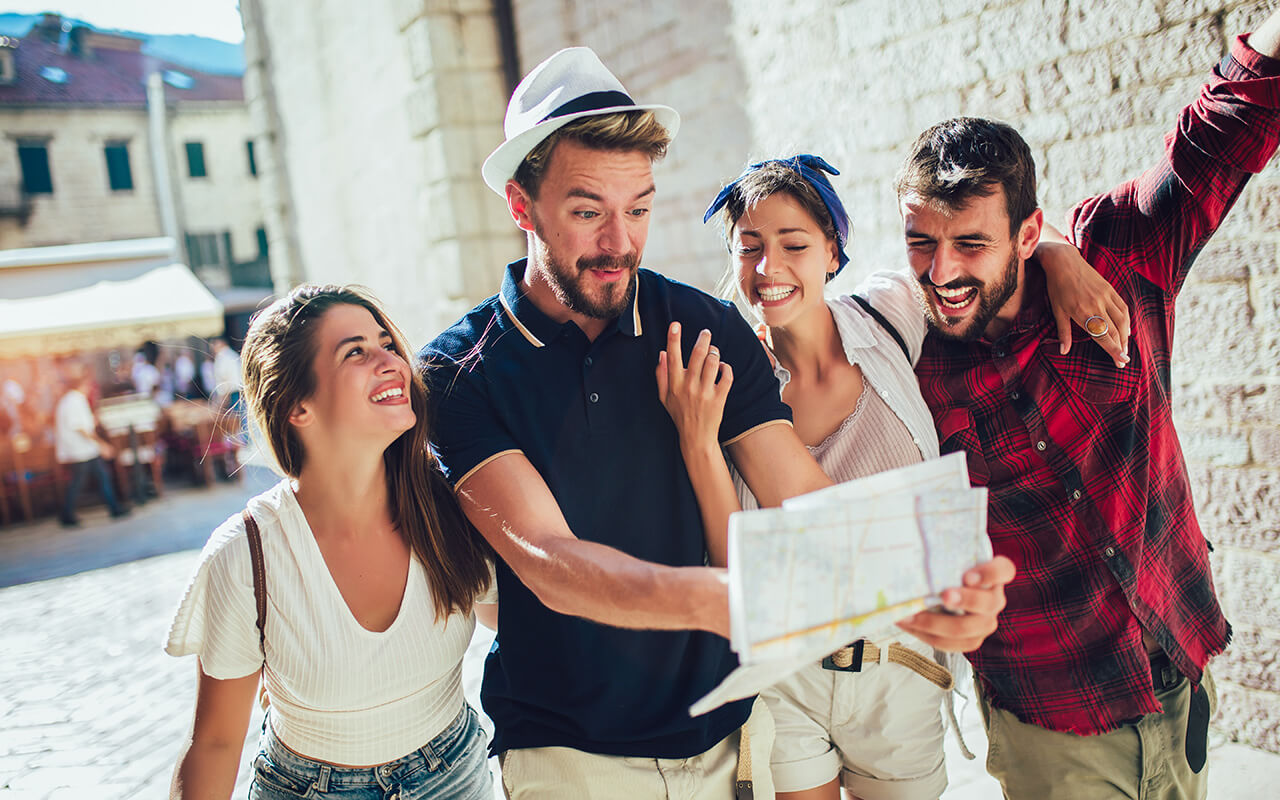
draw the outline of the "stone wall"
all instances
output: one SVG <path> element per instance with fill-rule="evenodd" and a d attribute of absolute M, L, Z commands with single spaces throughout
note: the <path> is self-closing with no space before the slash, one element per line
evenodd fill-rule
<path fill-rule="evenodd" d="M 0 183 L 22 184 L 16 144 L 20 139 L 46 139 L 53 193 L 31 195 L 31 214 L 25 221 L 14 217 L 0 218 L 0 249 L 165 236 L 160 216 L 147 109 L 69 107 L 0 108 Z M 256 180 L 248 174 L 246 147 L 250 129 L 247 108 L 239 103 L 173 104 L 165 112 L 171 178 L 180 211 L 179 223 L 188 234 L 232 232 L 232 259 L 250 262 L 258 256 L 256 230 L 263 223 Z M 104 147 L 109 142 L 126 142 L 133 188 L 113 191 L 109 184 Z M 189 178 L 183 145 L 187 140 L 203 143 L 207 178 Z"/>
<path fill-rule="evenodd" d="M 1160 155 L 1163 134 L 1227 49 L 1231 38 L 1257 24 L 1275 3 L 1198 1 L 1053 3 L 1046 0 L 860 0 L 845 3 L 810 0 L 734 0 L 732 32 L 741 63 L 749 63 L 747 104 L 753 155 L 806 150 L 824 154 L 845 173 L 836 180 L 854 219 L 853 268 L 846 285 L 867 268 L 902 264 L 901 232 L 890 181 L 907 146 L 920 130 L 957 113 L 998 117 L 1019 127 L 1037 156 L 1046 219 L 1060 224 L 1072 202 L 1136 174 Z M 1280 169 L 1275 161 L 1254 180 L 1198 262 L 1180 298 L 1173 370 L 1177 424 L 1187 454 L 1202 525 L 1216 547 L 1212 559 L 1218 591 L 1237 633 L 1231 649 L 1214 663 L 1222 702 L 1216 725 L 1242 741 L 1280 753 L 1280 510 L 1280 273 Z"/>
<path fill-rule="evenodd" d="M 49 137 L 46 143 L 53 193 L 32 195 L 32 211 L 25 223 L 15 218 L 0 219 L 0 249 L 44 246 L 81 242 L 162 236 L 157 210 L 150 158 L 146 110 L 66 109 L 0 108 L 0 181 L 21 186 L 21 173 L 17 153 L 17 139 Z M 108 141 L 127 141 L 133 189 L 113 191 L 109 185 L 104 147 Z"/>
<path fill-rule="evenodd" d="M 278 292 L 301 280 L 362 284 L 374 290 L 414 344 L 420 345 L 497 286 L 503 262 L 519 256 L 524 244 L 506 215 L 504 202 L 481 183 L 478 168 L 488 148 L 501 139 L 501 119 L 508 91 L 502 81 L 492 6 L 488 0 L 375 0 L 358 4 L 328 0 L 303 5 L 277 0 L 255 0 L 245 5 L 246 41 L 252 43 L 245 87 L 269 164 L 263 192 L 271 241 L 289 245 L 291 268 L 277 270 Z"/>

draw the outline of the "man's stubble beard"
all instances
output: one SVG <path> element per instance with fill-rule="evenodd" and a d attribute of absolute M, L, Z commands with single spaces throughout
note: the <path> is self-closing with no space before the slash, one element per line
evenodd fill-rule
<path fill-rule="evenodd" d="M 978 287 L 979 303 L 977 310 L 963 330 L 958 330 L 956 324 L 935 308 L 936 296 L 930 297 L 933 284 L 924 276 L 917 277 L 917 298 L 931 326 L 943 337 L 957 341 L 970 342 L 979 339 L 991 323 L 1017 290 L 1019 269 L 1021 261 L 1015 249 L 1010 255 L 1005 271 L 994 286 L 989 286 L 975 279 L 968 279 L 949 282 L 944 288 Z M 967 324 L 962 320 L 959 324 Z"/>
<path fill-rule="evenodd" d="M 640 258 L 639 253 L 634 252 L 621 256 L 604 255 L 590 258 L 584 257 L 578 259 L 575 267 L 566 266 L 551 252 L 541 226 L 535 218 L 534 225 L 536 254 L 540 262 L 545 265 L 550 287 L 557 300 L 571 311 L 595 319 L 611 319 L 618 316 L 630 306 L 636 291 L 636 273 Z M 591 297 L 583 289 L 582 285 L 585 280 L 585 272 L 591 269 L 626 269 L 630 274 L 625 280 L 612 284 L 603 284 L 606 297 L 598 298 Z"/>

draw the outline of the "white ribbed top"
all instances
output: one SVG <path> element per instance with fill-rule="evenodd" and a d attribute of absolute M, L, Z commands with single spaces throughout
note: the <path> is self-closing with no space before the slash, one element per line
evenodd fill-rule
<path fill-rule="evenodd" d="M 263 539 L 267 594 L 265 682 L 271 701 L 270 723 L 277 737 L 289 748 L 308 757 L 343 765 L 374 765 L 394 760 L 422 746 L 447 727 L 464 705 L 460 663 L 474 631 L 475 617 L 456 615 L 437 621 L 423 565 L 413 557 L 398 618 L 385 632 L 371 632 L 353 617 L 330 573 L 287 479 L 248 502 Z M 259 646 L 250 554 L 243 522 L 238 514 L 221 525 L 210 537 L 173 621 L 164 650 L 174 656 L 197 654 L 204 673 L 219 680 L 243 677 L 263 667 L 263 653 Z"/>

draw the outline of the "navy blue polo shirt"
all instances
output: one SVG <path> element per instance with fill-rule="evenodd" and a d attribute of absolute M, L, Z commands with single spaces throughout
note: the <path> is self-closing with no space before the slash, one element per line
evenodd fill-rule
<path fill-rule="evenodd" d="M 672 566 L 698 566 L 707 563 L 700 511 L 681 456 L 676 428 L 658 399 L 655 370 L 671 321 L 681 321 L 686 358 L 700 330 L 706 328 L 735 373 L 719 436 L 726 443 L 757 427 L 791 417 L 764 352 L 752 330 L 732 305 L 648 270 L 638 270 L 636 300 L 592 342 L 575 323 L 555 323 L 523 295 L 520 285 L 526 261 L 508 265 L 501 292 L 477 306 L 420 352 L 434 404 L 435 448 L 445 473 L 456 486 L 496 454 L 522 452 L 546 481 L 576 537 L 605 544 L 641 559 Z M 498 565 L 499 638 L 486 662 L 481 700 L 497 727 L 491 751 L 559 745 L 609 755 L 684 758 L 706 751 L 743 724 L 751 708 L 746 699 L 692 719 L 687 708 L 716 685 L 738 664 L 725 639 L 705 632 L 624 630 L 548 610 L 501 561 Z"/>

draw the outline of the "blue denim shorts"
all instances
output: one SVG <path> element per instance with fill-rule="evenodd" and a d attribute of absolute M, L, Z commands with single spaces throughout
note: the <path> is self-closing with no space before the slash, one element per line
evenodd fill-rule
<path fill-rule="evenodd" d="M 421 800 L 428 797 L 446 800 L 493 800 L 492 777 L 488 767 L 486 737 L 479 725 L 477 713 L 468 705 L 444 731 L 422 747 L 399 759 L 380 765 L 356 768 L 340 767 L 306 758 L 288 749 L 277 740 L 267 724 L 254 765 L 254 775 L 249 794 L 250 800 L 294 800 L 298 798 L 348 800 Z"/>

